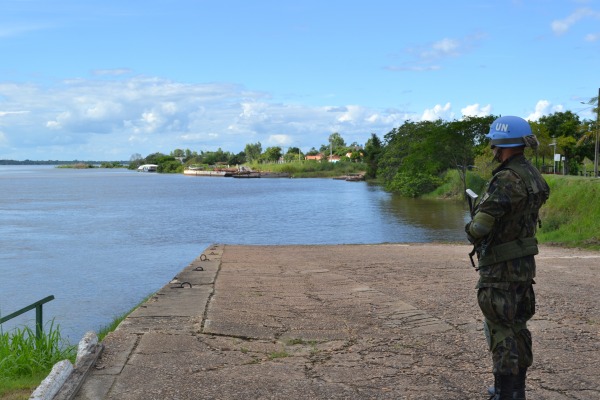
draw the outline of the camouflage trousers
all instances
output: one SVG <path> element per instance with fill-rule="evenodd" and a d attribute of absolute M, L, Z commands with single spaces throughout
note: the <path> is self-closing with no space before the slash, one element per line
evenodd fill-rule
<path fill-rule="evenodd" d="M 478 304 L 485 318 L 484 329 L 493 361 L 493 372 L 502 375 L 516 375 L 520 368 L 532 366 L 533 360 L 532 343 L 531 334 L 526 325 L 527 321 L 531 319 L 535 312 L 535 297 L 532 282 L 507 282 L 484 285 L 478 289 Z"/>

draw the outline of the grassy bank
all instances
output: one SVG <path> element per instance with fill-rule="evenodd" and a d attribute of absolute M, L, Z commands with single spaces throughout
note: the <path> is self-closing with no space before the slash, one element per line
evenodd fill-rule
<path fill-rule="evenodd" d="M 600 217 L 600 204 L 598 200 L 600 195 L 600 179 L 572 176 L 546 175 L 545 177 L 551 189 L 550 199 L 541 211 L 542 227 L 539 231 L 538 238 L 542 243 L 555 244 L 570 247 L 579 247 L 600 250 L 600 226 L 598 222 Z"/>
<path fill-rule="evenodd" d="M 34 331 L 27 327 L 9 332 L 0 331 L 0 399 L 20 400 L 28 399 L 33 391 L 49 373 L 56 362 L 67 359 L 74 363 L 76 355 L 76 347 L 65 342 L 61 336 L 59 327 L 52 322 L 46 330 L 42 338 L 37 339 Z M 100 329 L 98 333 L 98 338 L 101 342 L 107 334 L 115 330 L 120 323 L 133 311 L 148 300 L 154 294 L 150 294 L 129 311 L 115 317 L 112 322 Z"/>
<path fill-rule="evenodd" d="M 256 171 L 281 172 L 289 173 L 293 178 L 323 178 L 334 177 L 354 173 L 364 172 L 365 164 L 343 161 L 335 163 L 310 161 L 296 161 L 282 164 L 272 163 L 267 164 L 263 163 L 253 163 L 248 166 Z"/>
<path fill-rule="evenodd" d="M 540 214 L 542 221 L 542 226 L 538 231 L 538 240 L 542 243 L 571 247 L 578 247 L 596 250 L 600 250 L 600 201 L 600 179 L 585 177 L 554 175 L 544 175 L 551 189 L 550 199 L 542 208 Z M 449 171 L 444 178 L 444 184 L 431 193 L 427 194 L 424 198 L 429 198 L 463 200 L 464 196 L 463 185 L 456 171 Z M 484 189 L 485 181 L 476 175 L 470 173 L 467 178 L 467 186 L 479 194 Z"/>
<path fill-rule="evenodd" d="M 15 329 L 9 332 L 0 331 L 0 399 L 28 399 L 31 393 L 48 374 L 56 362 L 66 359 L 75 362 L 76 348 L 67 344 L 61 336 L 59 327 L 52 322 L 41 337 L 37 339 L 35 331 L 28 327 Z"/>

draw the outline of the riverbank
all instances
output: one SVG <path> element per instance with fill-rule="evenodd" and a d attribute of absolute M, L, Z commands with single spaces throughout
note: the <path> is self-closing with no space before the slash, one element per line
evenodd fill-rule
<path fill-rule="evenodd" d="M 600 250 L 600 224 L 596 221 L 600 221 L 600 179 L 596 178 L 545 174 L 544 177 L 548 183 L 551 191 L 549 199 L 540 210 L 541 224 L 537 236 L 539 242 L 554 246 Z M 464 199 L 463 184 L 455 170 L 445 176 L 445 183 L 434 191 L 424 196 L 423 199 L 451 199 L 460 200 Z M 467 181 L 469 187 L 479 193 L 483 191 L 484 181 L 474 178 L 474 175 L 469 175 Z"/>
<path fill-rule="evenodd" d="M 573 247 L 577 247 L 600 250 L 600 201 L 600 179 L 572 176 L 544 175 L 552 191 L 548 201 L 543 207 L 541 212 L 542 226 L 538 234 L 539 241 L 546 244 Z"/>
<path fill-rule="evenodd" d="M 474 286 L 478 276 L 468 264 L 468 245 L 428 244 L 339 245 L 329 246 L 211 246 L 104 339 L 105 350 L 76 399 L 251 398 L 461 399 L 482 397 L 492 377 Z M 536 358 L 528 383 L 528 397 L 539 399 L 600 399 L 596 368 L 600 361 L 600 312 L 596 306 L 600 268 L 600 253 L 542 246 L 538 261 L 537 293 L 538 311 L 531 323 Z"/>

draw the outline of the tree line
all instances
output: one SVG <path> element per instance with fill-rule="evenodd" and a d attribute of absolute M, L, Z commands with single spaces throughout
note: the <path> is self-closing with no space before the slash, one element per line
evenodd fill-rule
<path fill-rule="evenodd" d="M 247 144 L 242 152 L 236 154 L 223 150 L 200 152 L 177 149 L 167 155 L 156 153 L 143 158 L 139 155 L 131 156 L 130 169 L 145 163 L 157 163 L 164 173 L 180 171 L 187 165 L 195 164 L 214 165 L 222 164 L 237 165 L 254 162 L 271 163 L 283 160 L 287 162 L 300 161 L 306 156 L 319 153 L 340 155 L 343 160 L 362 163 L 368 179 L 375 179 L 381 182 L 387 190 L 414 197 L 427 193 L 443 183 L 445 173 L 449 170 L 456 170 L 466 188 L 469 173 L 487 181 L 490 175 L 493 156 L 486 137 L 490 125 L 498 116 L 491 115 L 484 117 L 469 117 L 459 120 L 445 121 L 441 120 L 416 122 L 408 120 L 380 138 L 373 132 L 363 147 L 355 143 L 347 145 L 339 133 L 330 134 L 327 143 L 304 154 L 298 147 L 289 147 L 285 153 L 281 147 L 275 146 L 264 149 L 260 142 Z M 574 175 L 581 175 L 586 167 L 584 161 L 593 160 L 596 132 L 596 121 L 582 119 L 570 110 L 547 115 L 530 124 L 540 144 L 536 150 L 526 149 L 526 155 L 543 173 L 559 172 Z M 558 163 L 554 162 L 555 153 L 565 158 Z"/>
<path fill-rule="evenodd" d="M 246 144 L 244 150 L 236 154 L 219 148 L 215 151 L 193 151 L 189 149 L 175 149 L 167 155 L 159 152 L 151 154 L 145 157 L 138 153 L 132 155 L 129 162 L 129 169 L 135 169 L 144 164 L 158 164 L 158 171 L 165 173 L 182 172 L 185 167 L 195 165 L 215 166 L 222 165 L 241 165 L 249 163 L 266 163 L 303 161 L 307 155 L 316 155 L 320 153 L 327 155 L 338 155 L 354 162 L 361 162 L 364 155 L 362 148 L 358 143 L 354 142 L 348 145 L 339 133 L 335 132 L 328 136 L 328 144 L 323 144 L 317 149 L 313 146 L 306 154 L 298 147 L 290 146 L 285 153 L 281 146 L 273 146 L 263 149 L 261 142 Z"/>

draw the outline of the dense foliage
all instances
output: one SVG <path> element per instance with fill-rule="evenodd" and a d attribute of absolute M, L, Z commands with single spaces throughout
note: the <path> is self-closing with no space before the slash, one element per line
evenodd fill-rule
<path fill-rule="evenodd" d="M 489 178 L 494 165 L 486 136 L 490 125 L 497 116 L 473 117 L 446 122 L 441 120 L 416 122 L 409 121 L 385 134 L 383 146 L 374 134 L 365 147 L 368 177 L 378 177 L 387 189 L 407 196 L 416 197 L 429 192 L 444 184 L 446 171 L 457 170 L 464 190 L 469 186 L 468 171 L 472 171 L 479 183 Z M 589 173 L 594 155 L 594 130 L 596 126 L 593 121 L 581 121 L 575 113 L 568 112 L 559 112 L 543 117 L 537 122 L 531 122 L 533 132 L 537 137 L 541 145 L 535 150 L 528 148 L 525 153 L 541 171 L 546 173 L 559 172 L 574 175 Z M 554 153 L 564 156 L 564 161 L 554 162 Z"/>
<path fill-rule="evenodd" d="M 483 151 L 486 141 L 484 136 L 494 117 L 473 117 L 458 121 L 446 122 L 441 120 L 417 122 L 407 121 L 401 126 L 390 131 L 384 138 L 385 142 L 377 162 L 377 176 L 381 177 L 386 189 L 411 197 L 415 197 L 431 191 L 443 183 L 442 176 L 444 172 L 450 169 L 458 169 L 466 188 L 466 171 L 472 168 L 476 156 Z"/>

